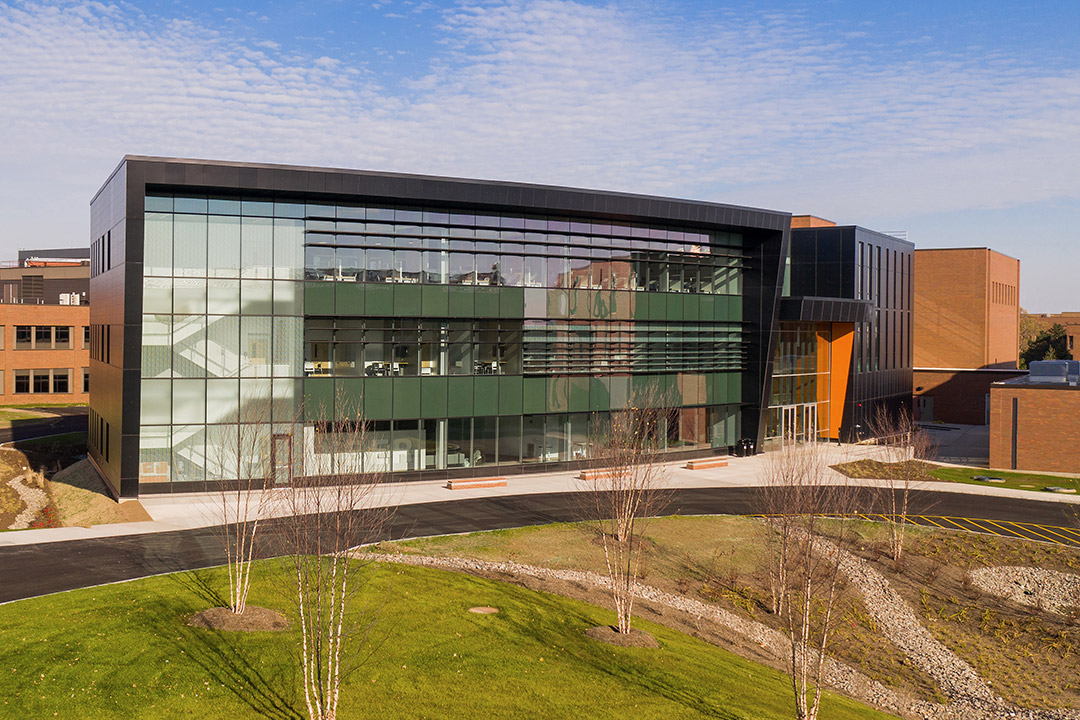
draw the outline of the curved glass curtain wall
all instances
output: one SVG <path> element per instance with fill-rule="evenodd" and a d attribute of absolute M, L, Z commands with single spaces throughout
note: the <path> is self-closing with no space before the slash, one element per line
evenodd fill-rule
<path fill-rule="evenodd" d="M 382 398 L 395 412 L 370 420 L 376 448 L 372 461 L 394 471 L 575 460 L 586 454 L 590 422 L 597 422 L 598 412 L 528 412 L 529 397 L 494 407 L 479 400 L 484 376 L 505 376 L 501 381 L 564 383 L 567 397 L 598 382 L 610 408 L 634 394 L 631 378 L 663 380 L 689 405 L 666 432 L 671 447 L 719 446 L 734 443 L 744 349 L 741 331 L 742 239 L 739 234 L 580 221 L 564 218 L 473 214 L 406 208 L 310 204 L 213 197 L 147 196 L 145 210 L 140 481 L 198 481 L 237 478 L 265 459 L 272 435 L 301 438 L 316 455 L 331 446 L 320 423 L 300 419 L 305 378 L 336 377 L 375 380 L 365 392 L 375 401 L 381 378 L 477 377 L 470 417 L 400 417 L 397 396 Z M 404 317 L 392 301 L 356 317 L 305 305 L 305 288 L 321 285 L 520 288 L 520 310 L 487 320 L 416 311 Z M 701 316 L 689 322 L 656 311 L 648 321 L 633 306 L 647 298 L 715 296 Z M 304 452 L 289 452 L 298 473 Z M 259 446 L 264 457 L 241 451 Z"/>

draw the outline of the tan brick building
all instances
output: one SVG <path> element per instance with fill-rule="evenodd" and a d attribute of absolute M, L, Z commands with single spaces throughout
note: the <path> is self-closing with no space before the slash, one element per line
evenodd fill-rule
<path fill-rule="evenodd" d="M 1078 349 L 1080 345 L 1077 341 L 1077 337 L 1080 336 L 1080 312 L 1064 312 L 1053 314 L 1025 314 L 1027 318 L 1033 319 L 1039 330 L 1045 330 L 1059 323 L 1065 330 L 1066 338 L 1066 348 L 1073 359 L 1078 359 Z"/>
<path fill-rule="evenodd" d="M 89 375 L 89 305 L 36 305 L 13 303 L 0 303 L 0 404 L 60 404 L 88 402 Z"/>
<path fill-rule="evenodd" d="M 1031 363 L 1031 375 L 993 384 L 991 390 L 990 468 L 1073 473 L 1080 473 L 1080 364 L 1076 361 L 1047 361 Z"/>
<path fill-rule="evenodd" d="M 949 248 L 915 250 L 913 343 L 914 363 L 913 386 L 918 417 L 925 422 L 934 420 L 963 424 L 987 424 L 990 420 L 989 402 L 990 384 L 1023 374 L 1016 370 L 1019 356 L 1019 260 L 986 248 Z"/>

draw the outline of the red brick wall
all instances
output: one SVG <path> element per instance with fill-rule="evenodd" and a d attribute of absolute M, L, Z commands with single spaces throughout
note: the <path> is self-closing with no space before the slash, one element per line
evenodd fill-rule
<path fill-rule="evenodd" d="M 934 398 L 933 420 L 947 423 L 981 425 L 986 423 L 985 398 L 993 382 L 1002 381 L 1025 374 L 1022 370 L 1012 373 L 995 370 L 981 370 L 959 371 L 916 369 L 913 374 L 914 396 L 930 396 Z"/>
<path fill-rule="evenodd" d="M 0 303 L 0 331 L 2 335 L 2 348 L 0 352 L 0 368 L 4 369 L 0 390 L 0 404 L 51 404 L 88 403 L 88 394 L 82 392 L 83 380 L 82 369 L 89 367 L 89 346 L 83 344 L 83 326 L 89 326 L 89 306 L 33 305 Z M 67 326 L 72 328 L 70 349 L 15 349 L 15 327 L 20 325 L 33 326 Z M 15 370 L 69 369 L 69 393 L 14 393 Z"/>
<path fill-rule="evenodd" d="M 915 250 L 913 340 L 914 366 L 925 368 L 952 368 L 1015 367 L 1018 359 L 1019 287 L 1019 261 L 986 248 Z"/>
<path fill-rule="evenodd" d="M 1080 388 L 1004 386 L 991 388 L 990 467 L 1001 469 L 1011 469 L 1012 417 L 1012 399 L 1018 399 L 1017 446 L 1017 470 L 1080 473 Z"/>

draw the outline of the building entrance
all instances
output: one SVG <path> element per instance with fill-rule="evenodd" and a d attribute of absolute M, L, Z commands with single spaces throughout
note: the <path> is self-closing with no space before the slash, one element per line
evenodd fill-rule
<path fill-rule="evenodd" d="M 782 407 L 780 417 L 781 422 L 780 435 L 784 445 L 815 441 L 817 436 L 817 420 L 818 412 L 816 404 L 801 404 Z"/>

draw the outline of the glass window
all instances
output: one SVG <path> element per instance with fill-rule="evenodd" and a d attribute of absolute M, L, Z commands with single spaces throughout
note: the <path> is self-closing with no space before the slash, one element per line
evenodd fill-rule
<path fill-rule="evenodd" d="M 394 254 L 395 269 L 394 276 L 395 280 L 399 282 L 412 283 L 419 283 L 421 278 L 422 268 L 421 252 L 418 250 L 397 250 Z"/>
<path fill-rule="evenodd" d="M 246 280 L 241 280 L 241 315 L 270 315 L 273 311 L 273 282 L 266 280 Z"/>
<path fill-rule="evenodd" d="M 527 256 L 524 259 L 524 287 L 545 287 L 546 273 L 545 265 L 546 261 L 545 257 Z"/>
<path fill-rule="evenodd" d="M 471 253 L 455 252 L 449 253 L 449 283 L 456 285 L 471 285 L 475 283 L 475 268 L 474 257 Z"/>
<path fill-rule="evenodd" d="M 172 353 L 172 365 L 174 377 L 204 377 L 206 373 L 206 333 L 205 329 L 206 317 L 199 315 L 174 315 L 173 320 Z"/>
<path fill-rule="evenodd" d="M 241 246 L 240 217 L 212 216 L 208 218 L 208 275 L 214 277 L 238 278 L 240 274 L 241 262 Z"/>
<path fill-rule="evenodd" d="M 172 389 L 172 420 L 173 424 L 186 423 L 205 423 L 206 384 L 204 380 L 198 379 L 173 380 Z"/>
<path fill-rule="evenodd" d="M 259 217 L 243 217 L 241 228 L 241 251 L 242 267 L 241 276 L 247 278 L 268 278 L 272 277 L 273 253 L 273 219 Z M 245 203 L 245 215 L 249 203 Z"/>
<path fill-rule="evenodd" d="M 209 314 L 228 314 L 235 315 L 240 313 L 240 284 L 238 280 L 232 279 L 222 279 L 212 278 L 207 280 L 207 304 L 206 309 Z"/>
<path fill-rule="evenodd" d="M 304 222 L 300 220 L 280 219 L 274 219 L 274 278 L 279 279 L 286 279 L 297 280 L 303 278 L 304 246 Z M 281 207 L 279 203 L 274 205 L 276 213 Z"/>
<path fill-rule="evenodd" d="M 54 328 L 54 349 L 71 349 L 71 328 L 66 326 L 58 326 Z"/>
<path fill-rule="evenodd" d="M 147 212 L 145 216 L 144 235 L 144 274 L 149 275 L 172 275 L 173 266 L 172 253 L 172 240 L 173 222 L 171 214 Z"/>
<path fill-rule="evenodd" d="M 170 428 L 166 426 L 144 426 L 140 428 L 139 449 L 139 482 L 166 482 L 171 479 L 169 470 L 171 463 L 171 445 Z"/>
<path fill-rule="evenodd" d="M 14 392 L 20 394 L 29 393 L 31 384 L 29 371 L 15 371 L 14 378 Z"/>
<path fill-rule="evenodd" d="M 172 313 L 172 286 L 173 280 L 169 278 L 158 278 L 148 277 L 144 279 L 143 298 L 143 312 L 148 313 Z M 89 344 L 89 338 L 86 343 Z"/>
<path fill-rule="evenodd" d="M 240 368 L 242 377 L 258 377 L 262 378 L 270 376 L 271 330 L 271 317 L 241 316 L 240 362 Z"/>
<path fill-rule="evenodd" d="M 207 211 L 211 214 L 218 215 L 240 215 L 241 211 L 241 204 L 239 200 L 216 198 L 209 198 Z"/>
<path fill-rule="evenodd" d="M 448 264 L 449 260 L 447 251 L 429 250 L 423 253 L 424 273 L 424 282 L 431 284 L 447 284 Z"/>
<path fill-rule="evenodd" d="M 148 379 L 141 382 L 140 395 L 140 421 L 144 424 L 167 424 L 171 422 L 171 405 L 172 401 L 171 386 L 171 381 L 159 379 Z"/>
<path fill-rule="evenodd" d="M 174 219 L 173 276 L 204 277 L 207 272 L 207 217 L 203 215 L 175 215 Z"/>
<path fill-rule="evenodd" d="M 412 471 L 424 469 L 425 443 L 421 437 L 419 420 L 401 420 L 393 422 L 393 434 L 392 471 Z"/>
<path fill-rule="evenodd" d="M 470 324 L 456 323 L 451 323 L 448 335 L 448 363 L 450 375 L 472 375 L 474 371 L 472 332 Z"/>
<path fill-rule="evenodd" d="M 303 367 L 302 349 L 303 341 L 303 317 L 274 317 L 273 322 L 273 336 L 272 375 L 279 377 L 295 377 L 300 375 Z"/>
<path fill-rule="evenodd" d="M 471 434 L 471 418 L 452 418 L 447 421 L 446 463 L 449 468 L 470 467 L 472 449 Z"/>
<path fill-rule="evenodd" d="M 498 421 L 497 463 L 502 464 L 516 464 L 521 462 L 520 452 L 521 444 L 521 417 L 517 416 L 500 417 Z"/>
<path fill-rule="evenodd" d="M 205 468 L 206 464 L 204 439 L 206 426 L 200 425 L 192 426 L 173 426 L 172 431 L 172 453 L 171 480 L 175 482 L 203 482 L 205 478 Z"/>
<path fill-rule="evenodd" d="M 299 316 L 303 314 L 303 303 L 302 284 L 292 281 L 275 280 L 273 284 L 273 314 L 278 315 L 286 315 Z"/>
<path fill-rule="evenodd" d="M 219 316 L 209 315 L 207 319 L 206 370 L 209 377 L 237 377 L 239 372 L 239 316 Z"/>
<path fill-rule="evenodd" d="M 142 378 L 168 378 L 171 373 L 171 356 L 172 352 L 171 335 L 171 315 L 143 315 L 142 348 Z"/>
<path fill-rule="evenodd" d="M 360 282 L 364 281 L 364 252 L 363 248 L 347 247 L 338 247 L 336 251 L 336 272 L 338 278 L 345 281 Z M 331 255 L 335 256 L 332 249 L 326 248 L 331 251 Z"/>
<path fill-rule="evenodd" d="M 89 368 L 82 368 L 82 393 L 88 393 L 90 388 L 90 373 Z"/>
<path fill-rule="evenodd" d="M 504 255 L 499 258 L 497 266 L 499 270 L 500 284 L 512 287 L 521 287 L 523 284 L 524 262 L 522 257 L 513 255 Z"/>
<path fill-rule="evenodd" d="M 497 463 L 496 438 L 497 417 L 478 417 L 473 419 L 473 442 L 470 463 L 470 467 L 480 467 Z"/>
<path fill-rule="evenodd" d="M 33 345 L 33 326 L 15 326 L 15 349 L 31 349 Z"/>
<path fill-rule="evenodd" d="M 89 347 L 90 341 L 90 326 L 82 326 L 83 338 L 82 347 L 85 348 Z M 0 337 L 0 347 L 2 347 L 2 337 Z M 2 331 L 1 327 L 0 331 Z"/>
<path fill-rule="evenodd" d="M 375 248 L 366 250 L 366 271 L 365 275 L 367 282 L 385 282 L 390 280 L 393 272 L 393 251 L 388 249 Z"/>
<path fill-rule="evenodd" d="M 173 283 L 173 312 L 180 314 L 202 314 L 206 312 L 206 295 L 207 281 L 202 278 L 174 278 Z"/>
<path fill-rule="evenodd" d="M 553 461 L 555 457 L 554 453 L 549 453 L 546 448 L 544 430 L 544 415 L 523 416 L 522 420 L 521 459 L 522 463 L 535 463 Z"/>
<path fill-rule="evenodd" d="M 331 280 L 335 279 L 336 267 L 335 248 L 323 246 L 308 246 L 305 250 L 305 277 L 309 280 Z"/>
<path fill-rule="evenodd" d="M 567 258 L 559 257 L 548 257 L 546 260 L 547 275 L 546 282 L 546 287 L 553 288 L 566 288 L 571 287 L 570 272 Z"/>
<path fill-rule="evenodd" d="M 239 381 L 234 379 L 213 379 L 206 382 L 206 423 L 236 423 L 239 418 Z"/>
<path fill-rule="evenodd" d="M 48 370 L 36 370 L 32 372 L 33 380 L 33 393 L 50 393 L 50 374 Z"/>
<path fill-rule="evenodd" d="M 53 328 L 50 326 L 35 326 L 34 331 L 34 346 L 38 349 L 48 348 L 51 346 L 52 338 L 52 332 Z"/>

